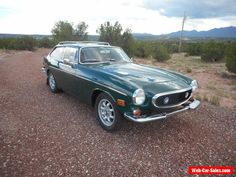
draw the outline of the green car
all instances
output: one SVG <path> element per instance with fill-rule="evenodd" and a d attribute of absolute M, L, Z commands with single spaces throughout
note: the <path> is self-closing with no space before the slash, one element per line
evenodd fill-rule
<path fill-rule="evenodd" d="M 91 105 L 95 108 L 98 121 L 103 128 L 108 131 L 112 131 L 120 127 L 123 117 L 135 122 L 142 123 L 166 118 L 174 114 L 184 111 L 195 109 L 200 105 L 200 101 L 193 99 L 193 92 L 198 88 L 197 81 L 190 78 L 179 73 L 159 68 L 148 66 L 135 64 L 120 47 L 111 46 L 105 42 L 94 42 L 64 41 L 55 46 L 49 54 L 44 59 L 42 70 L 46 73 L 47 78 L 47 82 L 51 91 L 55 93 L 61 90 L 69 93 L 82 101 Z"/>

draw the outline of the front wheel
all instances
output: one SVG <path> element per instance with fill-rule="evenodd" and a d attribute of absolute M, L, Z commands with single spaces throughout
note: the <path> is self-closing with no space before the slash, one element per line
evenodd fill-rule
<path fill-rule="evenodd" d="M 47 81 L 48 79 L 48 83 L 50 90 L 54 93 L 56 93 L 60 90 L 58 90 L 56 81 L 52 73 L 50 72 L 49 72 L 48 77 Z"/>
<path fill-rule="evenodd" d="M 122 121 L 122 117 L 115 104 L 111 97 L 104 93 L 101 93 L 96 100 L 95 107 L 96 111 L 96 115 L 99 122 L 103 129 L 104 129 L 111 132 L 120 128 L 121 126 Z"/>

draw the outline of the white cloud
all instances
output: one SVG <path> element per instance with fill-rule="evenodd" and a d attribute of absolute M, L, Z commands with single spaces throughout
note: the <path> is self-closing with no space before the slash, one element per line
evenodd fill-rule
<path fill-rule="evenodd" d="M 167 17 L 161 14 L 167 9 L 153 10 L 142 7 L 143 1 L 139 0 L 84 0 L 51 1 L 45 0 L 36 1 L 24 0 L 1 0 L 0 7 L 0 18 L 1 24 L 0 33 L 12 33 L 35 34 L 50 34 L 52 28 L 55 23 L 60 20 L 66 20 L 75 24 L 81 21 L 85 21 L 89 26 L 89 34 L 96 34 L 96 30 L 100 24 L 110 20 L 112 22 L 119 21 L 124 28 L 129 28 L 134 32 L 144 33 L 161 34 L 167 33 L 180 30 L 182 21 L 181 17 Z M 204 30 L 216 27 L 235 25 L 235 18 L 223 19 L 217 18 L 219 19 L 188 19 L 186 25 L 186 29 L 193 30 L 191 29 Z"/>
<path fill-rule="evenodd" d="M 228 18 L 232 19 L 229 17 L 225 17 L 223 18 L 219 18 L 203 19 L 187 19 L 185 28 L 186 30 L 190 30 L 194 29 L 198 31 L 204 31 L 215 28 L 225 27 L 232 26 L 236 26 L 236 20 L 224 20 Z"/>
<path fill-rule="evenodd" d="M 236 1 L 234 0 L 196 0 L 167 0 L 169 1 L 163 0 L 143 0 L 143 2 L 142 6 L 148 9 L 151 9 L 161 11 L 161 8 L 162 9 L 166 10 L 161 14 L 172 17 L 182 17 L 185 10 L 188 14 L 190 16 L 193 18 L 210 18 L 221 17 L 225 16 L 236 15 L 235 6 L 236 8 Z"/>

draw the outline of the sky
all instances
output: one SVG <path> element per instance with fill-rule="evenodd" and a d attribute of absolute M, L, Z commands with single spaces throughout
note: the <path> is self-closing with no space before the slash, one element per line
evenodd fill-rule
<path fill-rule="evenodd" d="M 107 21 L 114 23 L 117 21 L 122 25 L 123 29 L 129 28 L 134 33 L 166 34 L 172 32 L 179 31 L 181 28 L 183 16 L 185 11 L 187 17 L 184 29 L 202 31 L 217 28 L 231 26 L 236 26 L 236 0 L 64 0 L 60 1 L 56 0 L 0 0 L 0 33 L 33 34 L 51 34 L 51 31 L 55 23 L 60 20 L 64 20 L 72 23 L 75 25 L 82 21 L 87 22 L 89 34 L 97 34 L 96 29 L 103 23 Z"/>

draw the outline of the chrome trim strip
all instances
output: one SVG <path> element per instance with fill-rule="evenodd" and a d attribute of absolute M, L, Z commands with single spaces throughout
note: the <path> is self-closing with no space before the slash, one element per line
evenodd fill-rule
<path fill-rule="evenodd" d="M 167 92 L 159 93 L 153 96 L 152 101 L 153 105 L 158 108 L 171 108 L 179 106 L 185 103 L 192 97 L 192 92 L 188 99 L 180 103 L 174 105 L 168 106 L 157 106 L 155 103 L 156 99 L 161 96 L 172 94 L 184 92 L 190 90 L 192 90 L 192 87 L 188 87 L 188 88 L 178 90 Z"/>
<path fill-rule="evenodd" d="M 78 77 L 85 80 L 96 83 L 97 84 L 101 86 L 105 87 L 114 91 L 123 95 L 127 96 L 127 94 L 115 89 L 111 87 L 98 82 L 94 81 L 82 76 L 76 75 L 75 74 L 70 72 L 66 72 L 65 70 L 61 70 L 55 67 L 49 66 L 49 67 L 57 70 L 62 71 L 68 74 L 70 74 L 76 77 Z"/>
<path fill-rule="evenodd" d="M 111 45 L 107 42 L 95 41 L 62 41 L 58 43 L 58 45 L 69 44 L 82 44 L 80 43 L 85 44 L 91 44 L 104 45 L 109 46 Z"/>
<path fill-rule="evenodd" d="M 143 123 L 157 120 L 164 119 L 170 116 L 181 112 L 186 111 L 190 109 L 192 110 L 198 108 L 200 104 L 200 101 L 196 100 L 193 101 L 193 102 L 183 108 L 179 110 L 174 111 L 169 113 L 165 113 L 157 115 L 149 116 L 145 116 L 145 115 L 140 118 L 136 118 L 135 116 L 129 115 L 126 113 L 124 113 L 124 117 L 134 122 Z"/>

